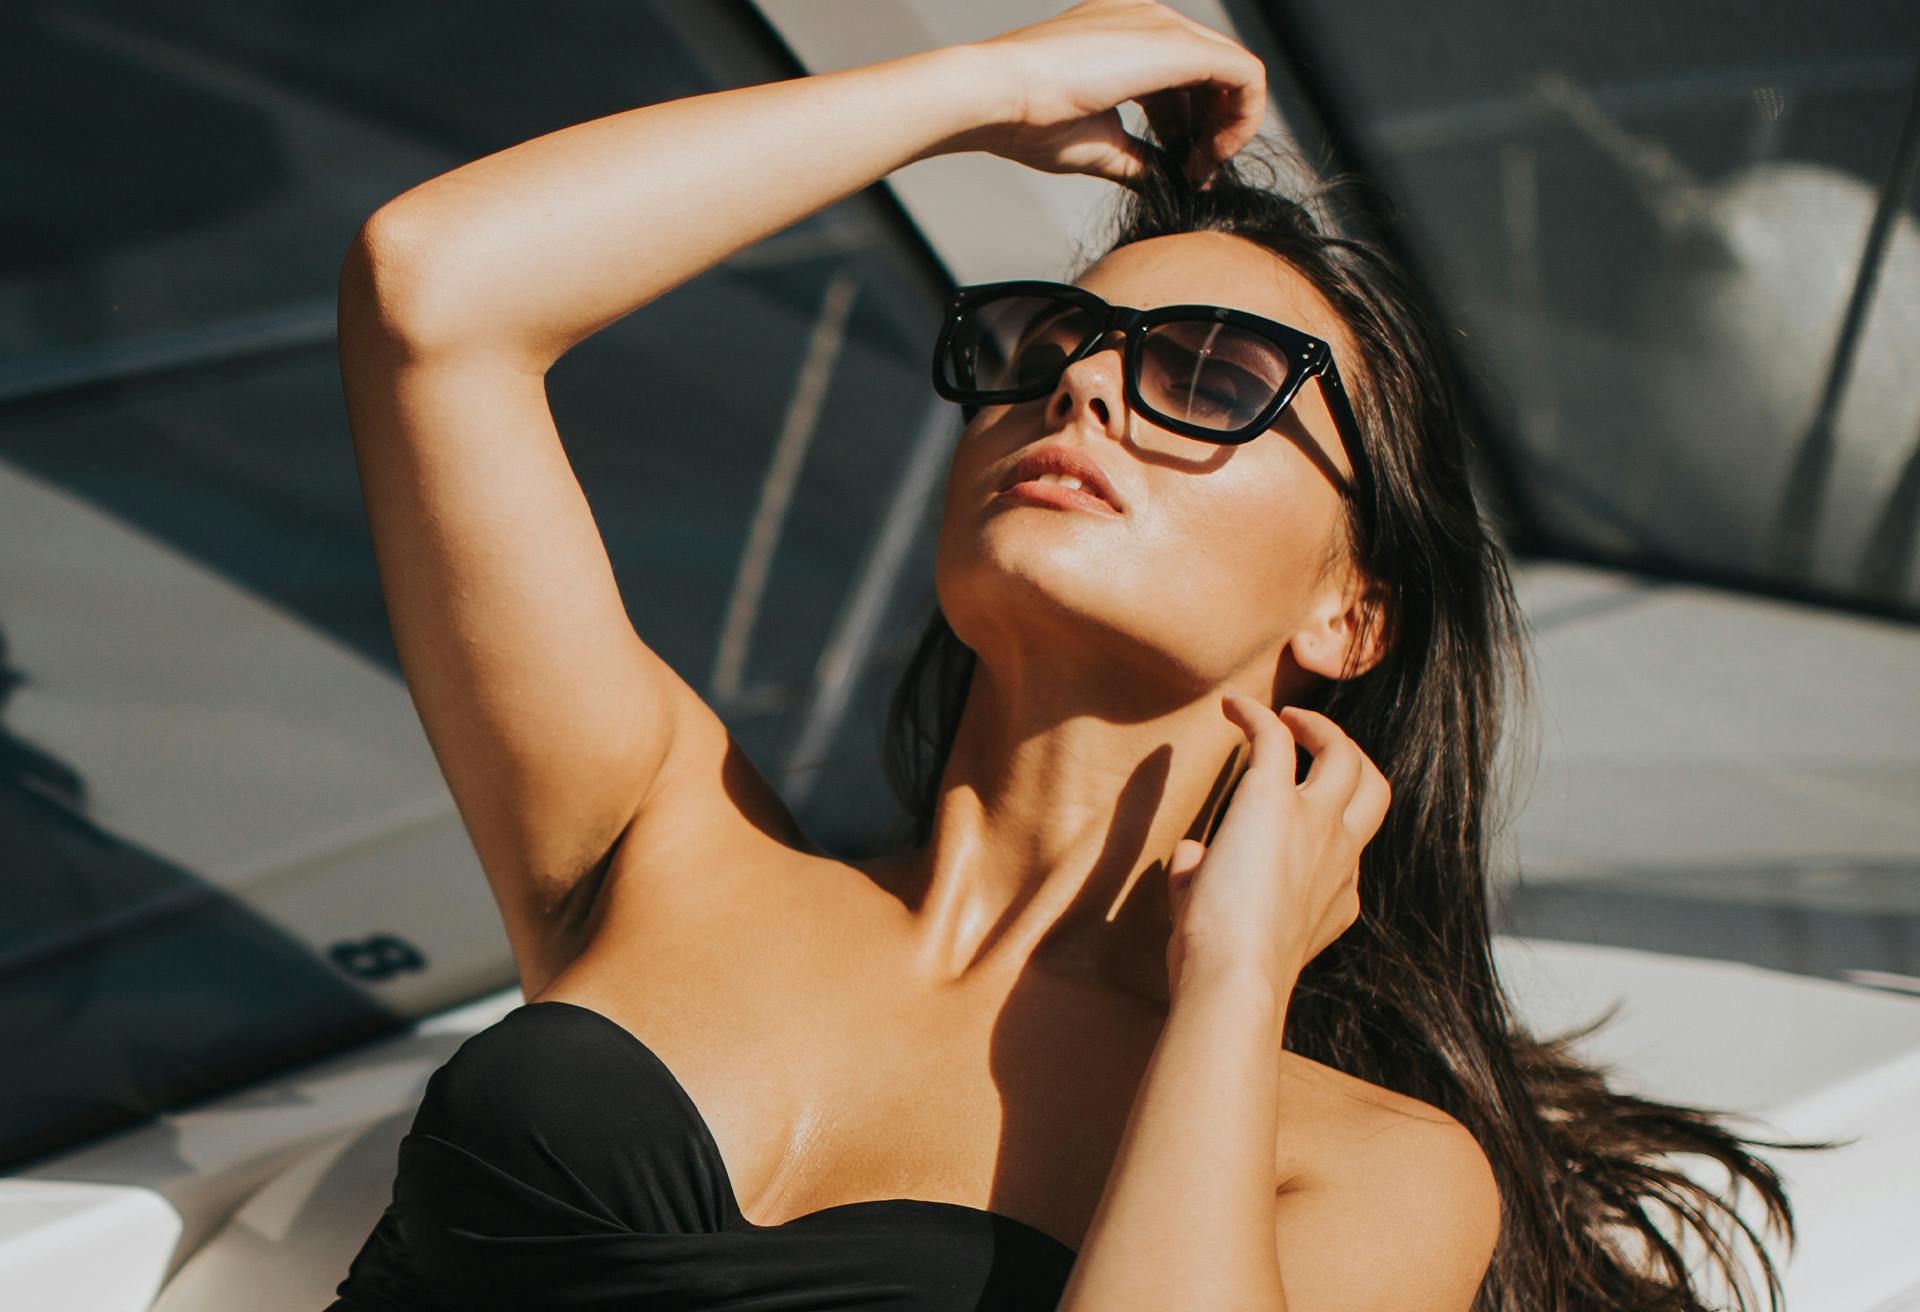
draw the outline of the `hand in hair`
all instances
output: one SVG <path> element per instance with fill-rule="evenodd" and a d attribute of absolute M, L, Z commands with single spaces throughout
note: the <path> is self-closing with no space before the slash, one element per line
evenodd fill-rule
<path fill-rule="evenodd" d="M 1126 184 L 1144 173 L 1153 146 L 1126 131 L 1116 107 L 1125 101 L 1139 102 L 1161 145 L 1183 154 L 1191 177 L 1199 180 L 1246 145 L 1257 134 L 1265 108 L 1265 69 L 1260 60 L 1230 38 L 1161 4 L 1132 0 L 1086 0 L 1063 13 L 973 44 L 993 56 L 992 68 L 1008 79 L 1001 120 L 974 133 L 969 145 L 1046 172 L 1087 174 Z"/>
<path fill-rule="evenodd" d="M 1231 692 L 1223 699 L 1223 711 L 1251 740 L 1251 756 L 1210 845 L 1182 838 L 1167 864 L 1173 927 L 1167 958 L 1169 985 L 1176 994 L 1183 974 L 1256 971 L 1287 997 L 1304 966 L 1358 919 L 1359 855 L 1384 821 L 1391 795 L 1386 778 L 1355 742 L 1326 715 L 1293 706 L 1276 713 L 1254 698 Z M 1296 784 L 1296 741 L 1314 756 L 1305 780 Z"/>

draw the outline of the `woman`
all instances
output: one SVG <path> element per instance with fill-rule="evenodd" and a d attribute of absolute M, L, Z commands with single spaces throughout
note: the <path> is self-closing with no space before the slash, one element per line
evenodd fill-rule
<path fill-rule="evenodd" d="M 653 105 L 549 134 L 437 177 L 380 210 L 342 268 L 342 369 L 380 571 L 407 681 L 505 918 L 528 1003 L 468 1041 L 434 1076 L 401 1152 L 393 1202 L 340 1286 L 339 1308 L 987 1308 L 1592 1309 L 1701 1307 L 1680 1254 L 1638 1208 L 1660 1200 L 1720 1259 L 1739 1223 L 1654 1155 L 1708 1152 L 1761 1192 L 1776 1225 L 1789 1218 L 1775 1175 L 1704 1115 L 1609 1093 L 1591 1070 L 1513 1028 L 1490 966 L 1483 847 L 1503 669 L 1517 654 L 1517 609 L 1464 477 L 1463 436 L 1438 336 L 1373 249 L 1321 235 L 1299 205 L 1246 179 L 1233 160 L 1260 127 L 1264 70 L 1240 45 L 1157 4 L 1091 0 L 1057 17 L 981 41 L 842 72 Z M 967 149 L 1125 184 L 1134 198 L 1114 248 L 1066 290 L 1036 286 L 962 295 L 941 338 L 941 389 L 971 414 L 950 466 L 936 565 L 939 608 L 896 700 L 892 749 L 915 831 L 899 852 L 851 863 L 817 850 L 698 696 L 635 636 L 544 401 L 544 371 L 578 341 L 742 248 L 922 157 Z M 1114 107 L 1135 98 L 1177 159 L 1127 135 Z"/>

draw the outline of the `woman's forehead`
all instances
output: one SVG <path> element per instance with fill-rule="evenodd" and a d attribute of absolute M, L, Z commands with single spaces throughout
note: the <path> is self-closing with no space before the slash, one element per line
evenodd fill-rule
<path fill-rule="evenodd" d="M 1077 284 L 1114 303 L 1143 308 L 1182 303 L 1212 304 L 1245 311 L 1283 322 L 1331 342 L 1338 357 L 1347 336 L 1338 315 L 1308 280 L 1277 254 L 1247 239 L 1224 233 L 1204 231 L 1174 234 L 1130 243 L 1109 253 L 1077 280 Z"/>

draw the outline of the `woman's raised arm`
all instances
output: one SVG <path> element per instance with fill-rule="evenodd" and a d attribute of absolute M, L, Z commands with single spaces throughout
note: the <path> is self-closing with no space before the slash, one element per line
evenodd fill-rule
<path fill-rule="evenodd" d="M 650 105 L 561 129 L 476 160 L 412 188 L 375 212 L 360 237 L 381 315 L 418 349 L 440 351 L 475 346 L 514 357 L 527 372 L 541 372 L 574 344 L 753 243 L 784 229 L 993 118 L 991 57 L 958 45 L 851 70 L 735 89 Z"/>
<path fill-rule="evenodd" d="M 1042 170 L 1126 179 L 1135 171 L 1142 145 L 1123 130 L 1115 105 L 1139 98 L 1165 136 L 1198 128 L 1211 163 L 1235 153 L 1257 130 L 1265 95 L 1264 68 L 1242 46 L 1160 4 L 1133 0 L 1091 0 L 1055 17 L 979 42 L 945 47 L 844 71 L 734 89 L 634 109 L 537 137 L 419 184 L 381 208 L 365 226 L 383 311 L 421 345 L 484 344 L 516 350 L 533 370 L 549 364 L 580 340 L 746 247 L 926 156 L 986 150 Z"/>
<path fill-rule="evenodd" d="M 649 105 L 548 133 L 427 180 L 383 206 L 367 221 L 342 262 L 338 341 L 349 422 L 387 610 L 410 693 L 497 899 L 529 996 L 564 966 L 617 848 L 634 849 L 623 865 L 688 873 L 721 834 L 752 828 L 786 843 L 801 837 L 777 795 L 735 754 L 718 715 L 634 633 L 607 556 L 546 404 L 545 373 L 574 344 L 718 262 L 919 158 L 956 150 L 990 150 L 1039 169 L 1128 177 L 1143 147 L 1122 130 L 1114 105 L 1138 97 L 1162 123 L 1205 122 L 1219 159 L 1252 135 L 1264 97 L 1260 65 L 1239 46 L 1157 4 L 1096 0 L 995 38 L 848 70 Z"/>

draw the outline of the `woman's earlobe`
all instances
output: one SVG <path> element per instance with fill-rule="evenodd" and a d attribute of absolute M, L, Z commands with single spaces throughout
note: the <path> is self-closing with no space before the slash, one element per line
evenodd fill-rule
<path fill-rule="evenodd" d="M 1347 664 L 1346 645 L 1333 633 L 1323 630 L 1313 634 L 1297 637 L 1291 645 L 1295 661 L 1302 669 L 1330 680 L 1339 680 Z"/>

